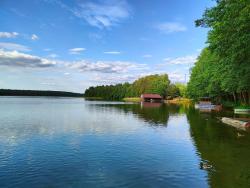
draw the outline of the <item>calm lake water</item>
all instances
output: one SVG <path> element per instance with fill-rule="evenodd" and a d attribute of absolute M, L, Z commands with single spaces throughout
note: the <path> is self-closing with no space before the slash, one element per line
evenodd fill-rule
<path fill-rule="evenodd" d="M 144 104 L 133 104 L 118 102 L 86 101 L 78 98 L 28 97 L 0 97 L 0 187 L 30 187 L 34 188 L 39 187 L 84 187 L 88 188 L 97 187 L 127 187 L 144 188 L 151 187 L 155 188 L 166 187 L 233 187 L 250 187 L 250 133 L 242 132 L 220 123 L 215 117 L 219 114 L 211 114 L 201 113 L 193 109 L 182 106 L 175 106 Z M 210 169 L 200 169 L 200 162 L 214 166 Z"/>

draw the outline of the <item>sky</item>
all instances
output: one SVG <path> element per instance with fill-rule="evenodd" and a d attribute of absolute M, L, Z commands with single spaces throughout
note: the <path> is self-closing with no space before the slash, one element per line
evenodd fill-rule
<path fill-rule="evenodd" d="M 205 9 L 213 6 L 215 2 L 210 0 L 103 0 L 0 0 L 0 88 L 13 89 L 58 90 L 65 91 L 82 92 L 90 86 L 132 82 L 140 77 L 152 74 L 167 74 L 172 82 L 179 82 L 186 83 L 190 75 L 190 69 L 194 64 L 200 52 L 206 45 L 206 40 L 208 29 L 195 27 L 194 21 L 202 16 Z"/>

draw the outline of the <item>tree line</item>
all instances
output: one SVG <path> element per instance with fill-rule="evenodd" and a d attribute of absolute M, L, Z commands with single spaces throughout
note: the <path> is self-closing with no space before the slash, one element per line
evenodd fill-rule
<path fill-rule="evenodd" d="M 196 20 L 196 27 L 206 27 L 210 28 L 207 39 L 207 47 L 203 49 L 197 61 L 191 71 L 191 76 L 187 88 L 188 96 L 196 99 L 200 97 L 208 96 L 219 102 L 227 101 L 231 101 L 235 103 L 250 104 L 250 5 L 249 0 L 217 0 L 216 6 L 206 10 L 201 19 Z"/>
<path fill-rule="evenodd" d="M 97 97 L 108 100 L 121 100 L 126 97 L 140 97 L 141 94 L 146 93 L 158 94 L 165 98 L 167 96 L 175 97 L 177 96 L 184 95 L 186 94 L 185 85 L 180 83 L 176 84 L 171 84 L 167 74 L 161 74 L 163 75 L 156 74 L 155 75 L 151 75 L 139 78 L 132 83 L 127 83 L 112 85 L 105 85 L 93 87 L 89 87 L 89 88 L 85 90 L 84 96 L 87 97 Z"/>
<path fill-rule="evenodd" d="M 0 96 L 52 96 L 69 97 L 83 97 L 83 94 L 79 93 L 68 92 L 60 91 L 51 91 L 33 90 L 18 90 L 4 89 L 0 89 Z"/>

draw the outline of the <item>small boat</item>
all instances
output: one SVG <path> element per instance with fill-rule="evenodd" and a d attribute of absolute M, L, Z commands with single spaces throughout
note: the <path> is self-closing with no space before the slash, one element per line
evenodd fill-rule
<path fill-rule="evenodd" d="M 235 114 L 250 114 L 250 109 L 248 108 L 235 108 L 234 111 Z"/>
<path fill-rule="evenodd" d="M 211 112 L 212 110 L 217 111 L 221 111 L 222 109 L 222 105 L 216 105 L 212 104 L 211 99 L 208 97 L 204 97 L 200 98 L 200 100 L 198 104 L 195 104 L 195 108 L 198 109 L 203 112 Z"/>
<path fill-rule="evenodd" d="M 250 128 L 250 121 L 249 119 L 239 118 L 233 118 L 223 117 L 222 116 L 221 121 L 226 124 L 242 130 L 246 130 Z"/>

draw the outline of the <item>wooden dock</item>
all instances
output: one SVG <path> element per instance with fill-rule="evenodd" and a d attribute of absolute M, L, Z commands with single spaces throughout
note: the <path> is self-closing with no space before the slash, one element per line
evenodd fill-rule
<path fill-rule="evenodd" d="M 221 121 L 226 124 L 242 130 L 249 130 L 250 128 L 250 121 L 240 120 L 242 119 L 236 119 L 224 117 L 223 118 L 222 116 Z"/>

